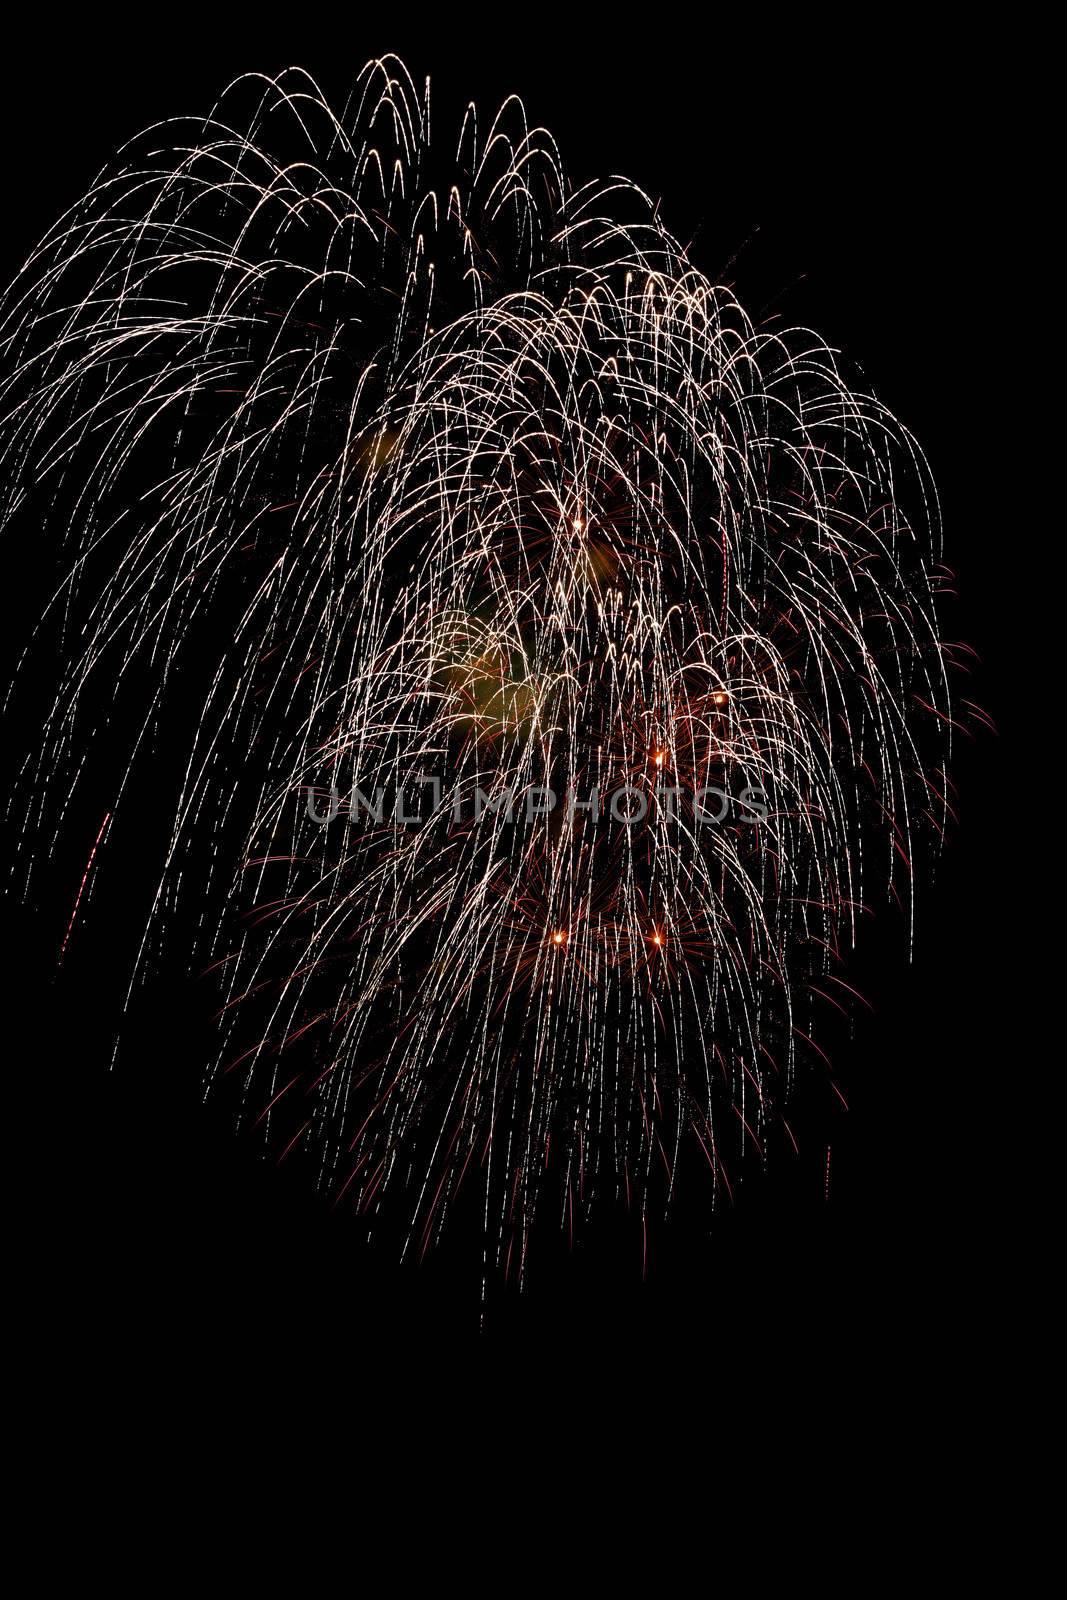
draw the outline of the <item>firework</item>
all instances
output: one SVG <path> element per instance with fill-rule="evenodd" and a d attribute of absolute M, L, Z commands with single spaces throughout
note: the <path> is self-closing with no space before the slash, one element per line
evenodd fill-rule
<path fill-rule="evenodd" d="M 890 893 L 911 912 L 912 854 L 943 829 L 951 710 L 934 603 L 940 581 L 937 502 L 921 451 L 879 402 L 848 387 L 832 351 L 812 332 L 754 326 L 731 294 L 695 271 L 645 195 L 623 180 L 571 189 L 552 140 L 511 100 L 487 127 L 471 108 L 445 157 L 430 137 L 430 103 L 397 60 L 371 63 L 339 116 L 302 72 L 238 80 L 207 121 L 167 122 L 134 140 L 37 249 L 3 300 L 0 432 L 9 536 L 32 521 L 66 540 L 66 576 L 40 626 L 56 689 L 12 806 L 23 862 L 39 861 L 64 833 L 107 705 L 109 802 L 74 904 L 77 918 L 107 872 L 117 825 L 150 783 L 167 839 L 129 983 L 162 953 L 220 984 L 217 1052 L 206 1071 L 240 1076 L 245 1114 L 274 1149 L 313 1151 L 323 1184 L 371 1221 L 392 1210 L 413 1253 L 434 1241 L 461 1192 L 476 1192 L 489 1262 L 521 1278 L 538 1208 L 575 1221 L 595 1194 L 668 1203 L 680 1161 L 697 1152 L 713 1193 L 783 1119 L 800 1052 L 818 1061 L 816 996 L 848 988 L 835 974 L 866 899 Z"/>

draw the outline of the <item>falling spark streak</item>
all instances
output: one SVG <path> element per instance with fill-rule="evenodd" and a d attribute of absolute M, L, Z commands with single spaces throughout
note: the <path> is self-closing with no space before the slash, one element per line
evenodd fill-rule
<path fill-rule="evenodd" d="M 207 121 L 165 122 L 131 144 L 38 247 L 0 305 L 0 426 L 5 526 L 59 529 L 70 565 L 28 653 L 59 651 L 55 695 L 12 811 L 27 859 L 53 848 L 75 808 L 102 692 L 128 738 L 62 947 L 65 952 L 107 823 L 134 805 L 163 741 L 179 761 L 152 793 L 167 838 L 130 984 L 153 952 L 176 945 L 221 987 L 212 1078 L 239 1067 L 246 1117 L 277 1150 L 313 1149 L 321 1181 L 372 1223 L 395 1203 L 413 1253 L 432 1245 L 465 1184 L 478 1183 L 487 1262 L 523 1278 L 531 1227 L 551 1172 L 568 1230 L 601 1192 L 640 1206 L 644 1253 L 652 1183 L 671 1195 L 682 1154 L 692 1148 L 730 1194 L 729 1161 L 782 1127 L 800 1039 L 825 1077 L 811 1010 L 855 933 L 857 911 L 878 891 L 912 908 L 913 860 L 944 830 L 952 711 L 934 601 L 943 588 L 936 495 L 921 450 L 877 400 L 848 388 L 835 355 L 813 332 L 755 326 L 730 293 L 694 269 L 643 193 L 621 180 L 570 188 L 552 139 L 511 99 L 485 133 L 470 108 L 451 164 L 430 147 L 428 99 L 395 58 L 369 64 L 339 117 L 303 72 L 237 80 Z M 414 826 L 390 814 L 317 826 L 305 796 L 411 786 L 444 772 L 458 795 L 493 802 L 476 824 L 443 808 Z M 639 786 L 650 805 L 638 824 L 617 827 L 560 810 L 508 823 L 494 803 L 537 784 L 565 793 Z M 767 816 L 700 827 L 692 797 L 711 786 L 764 793 Z M 668 778 L 682 799 L 672 810 L 656 794 Z"/>
<path fill-rule="evenodd" d="M 75 900 L 70 919 L 65 932 L 60 951 L 60 962 L 65 955 L 74 928 L 77 921 L 79 909 L 91 874 L 96 855 L 111 818 L 109 813 L 104 817 L 88 858 Z"/>

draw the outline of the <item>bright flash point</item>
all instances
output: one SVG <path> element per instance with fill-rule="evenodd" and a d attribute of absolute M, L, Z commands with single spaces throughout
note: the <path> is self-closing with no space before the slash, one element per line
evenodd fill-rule
<path fill-rule="evenodd" d="M 561 946 L 565 944 L 567 936 L 565 931 L 561 930 L 557 930 L 552 933 L 552 943 L 557 946 Z"/>

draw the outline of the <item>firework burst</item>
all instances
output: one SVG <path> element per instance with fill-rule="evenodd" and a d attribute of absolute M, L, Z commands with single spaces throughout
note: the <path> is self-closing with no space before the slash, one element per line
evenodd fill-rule
<path fill-rule="evenodd" d="M 66 826 L 102 716 L 119 759 L 75 914 L 108 868 L 109 830 L 142 792 L 162 740 L 180 757 L 174 793 L 154 792 L 168 837 L 131 980 L 168 949 L 220 984 L 217 1055 L 207 1070 L 240 1075 L 246 1114 L 276 1150 L 314 1150 L 323 1183 L 370 1219 L 393 1208 L 413 1252 L 433 1242 L 462 1188 L 479 1192 L 488 1258 L 520 1277 L 537 1208 L 576 1216 L 594 1192 L 668 1199 L 684 1152 L 698 1151 L 713 1194 L 748 1147 L 759 1153 L 782 1115 L 801 1049 L 819 1061 L 812 1010 L 854 935 L 857 909 L 875 890 L 911 905 L 912 854 L 944 826 L 950 705 L 936 619 L 938 507 L 921 452 L 879 402 L 848 387 L 834 354 L 814 333 L 754 326 L 732 295 L 695 271 L 642 192 L 622 180 L 571 189 L 552 140 L 512 100 L 486 128 L 470 109 L 450 161 L 430 141 L 430 104 L 398 61 L 368 65 L 339 117 L 302 72 L 238 80 L 207 121 L 163 123 L 131 144 L 35 252 L 3 300 L 0 445 L 10 537 L 33 521 L 66 539 L 66 575 L 39 630 L 56 691 L 12 808 L 25 861 L 44 855 Z"/>

